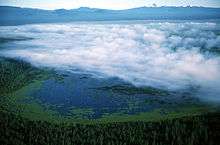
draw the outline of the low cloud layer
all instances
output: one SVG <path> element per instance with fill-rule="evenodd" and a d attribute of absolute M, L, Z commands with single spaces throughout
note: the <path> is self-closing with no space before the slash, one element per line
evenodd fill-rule
<path fill-rule="evenodd" d="M 12 49 L 3 49 L 0 53 L 4 56 L 22 58 L 37 66 L 53 67 L 57 69 L 66 70 L 73 72 L 78 71 L 83 71 L 104 77 L 118 77 L 135 85 L 140 86 L 148 86 L 172 90 L 181 90 L 193 87 L 199 88 L 199 96 L 206 99 L 213 100 L 220 100 L 220 91 L 217 89 L 220 84 L 220 57 L 210 52 L 211 48 L 218 48 L 220 45 L 220 26 L 216 23 L 195 23 L 191 22 L 177 23 L 171 23 L 165 22 L 161 23 L 155 22 L 138 23 L 130 24 L 128 23 L 116 24 L 48 24 L 30 25 L 7 27 L 1 27 L 0 32 L 0 37 L 27 37 L 36 38 L 25 41 L 21 41 L 6 45 Z"/>

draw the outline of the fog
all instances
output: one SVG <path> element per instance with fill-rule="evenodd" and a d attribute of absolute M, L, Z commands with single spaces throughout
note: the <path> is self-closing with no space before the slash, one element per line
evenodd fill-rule
<path fill-rule="evenodd" d="M 191 22 L 174 23 L 170 22 L 145 22 L 140 23 L 113 23 L 99 24 L 93 23 L 84 24 L 86 23 L 46 24 L 16 26 L 2 26 L 0 29 L 0 37 L 17 38 L 21 37 L 32 38 L 25 41 L 16 41 L 3 45 L 8 49 L 1 49 L 0 55 L 15 58 L 21 58 L 31 63 L 36 66 L 43 67 L 51 67 L 59 70 L 63 70 L 75 73 L 82 72 L 92 74 L 96 77 L 104 78 L 111 77 L 118 77 L 137 86 L 148 86 L 175 91 L 189 89 L 193 87 L 198 88 L 196 96 L 206 100 L 216 101 L 220 101 L 220 90 L 218 89 L 220 85 L 220 59 L 219 55 L 211 52 L 212 48 L 219 48 L 220 44 L 220 27 L 218 23 L 211 22 L 207 23 Z"/>

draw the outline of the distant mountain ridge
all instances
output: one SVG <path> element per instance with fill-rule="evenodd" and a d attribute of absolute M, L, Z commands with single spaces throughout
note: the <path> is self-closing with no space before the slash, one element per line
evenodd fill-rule
<path fill-rule="evenodd" d="M 0 6 L 0 25 L 18 25 L 22 24 L 43 23 L 65 22 L 80 21 L 102 21 L 125 20 L 191 20 L 214 19 L 220 19 L 220 8 L 216 8 L 194 7 L 142 7 L 123 10 L 111 10 L 94 8 L 82 7 L 77 9 L 73 9 L 67 10 L 66 9 L 48 10 L 25 8 L 6 6 Z"/>

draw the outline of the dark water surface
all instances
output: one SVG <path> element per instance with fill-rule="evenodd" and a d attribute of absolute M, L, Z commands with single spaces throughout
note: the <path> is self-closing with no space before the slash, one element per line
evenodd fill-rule
<path fill-rule="evenodd" d="M 199 104 L 199 100 L 191 96 L 192 92 L 191 93 L 182 91 L 183 92 L 170 92 L 162 90 L 152 88 L 148 87 L 136 87 L 124 81 L 117 78 L 97 78 L 91 75 L 83 74 L 78 74 L 66 73 L 62 79 L 56 79 L 52 78 L 45 81 L 43 83 L 39 90 L 37 90 L 28 93 L 36 99 L 41 101 L 41 103 L 46 105 L 57 111 L 63 115 L 68 115 L 72 109 L 82 109 L 81 113 L 86 110 L 83 109 L 89 109 L 93 113 L 86 117 L 91 118 L 98 118 L 105 114 L 117 113 L 130 114 L 138 114 L 136 113 L 151 111 L 155 109 L 163 108 L 167 109 L 177 107 L 182 105 Z"/>

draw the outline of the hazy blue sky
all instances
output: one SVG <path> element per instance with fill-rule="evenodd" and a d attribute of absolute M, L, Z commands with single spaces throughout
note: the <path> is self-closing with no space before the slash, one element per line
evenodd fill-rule
<path fill-rule="evenodd" d="M 217 7 L 220 7 L 220 0 L 0 0 L 0 5 L 8 5 L 12 6 L 29 7 L 36 8 L 49 9 L 53 9 L 64 8 L 68 9 L 82 7 L 102 8 L 111 9 L 124 9 L 136 7 L 147 6 L 151 6 L 155 3 L 158 6 L 185 6 L 189 5 L 194 6 Z"/>

